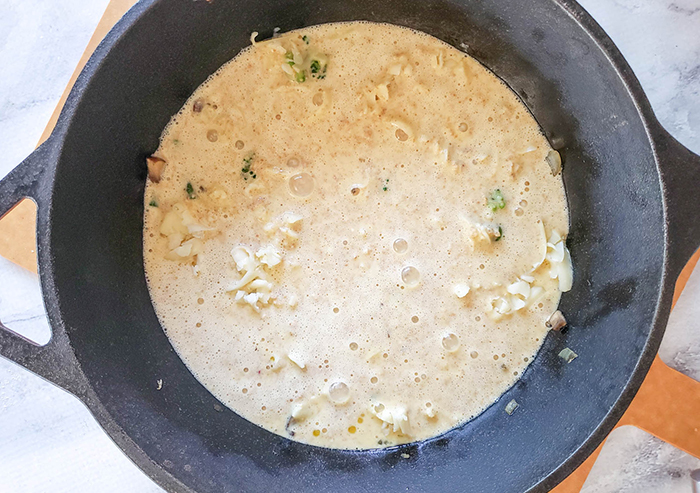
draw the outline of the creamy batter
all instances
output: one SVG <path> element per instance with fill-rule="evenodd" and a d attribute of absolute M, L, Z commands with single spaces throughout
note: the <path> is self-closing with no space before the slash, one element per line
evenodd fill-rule
<path fill-rule="evenodd" d="M 551 149 L 532 116 L 506 86 L 471 57 L 426 34 L 386 24 L 346 23 L 322 25 L 277 36 L 247 48 L 201 85 L 164 130 L 159 148 L 149 162 L 149 179 L 145 194 L 144 248 L 146 273 L 155 310 L 169 339 L 189 369 L 222 402 L 247 419 L 275 433 L 307 443 L 334 448 L 374 448 L 423 439 L 442 433 L 479 414 L 517 380 L 539 349 L 547 330 L 545 322 L 557 308 L 561 292 L 571 287 L 571 264 L 564 240 L 569 224 L 557 153 Z"/>

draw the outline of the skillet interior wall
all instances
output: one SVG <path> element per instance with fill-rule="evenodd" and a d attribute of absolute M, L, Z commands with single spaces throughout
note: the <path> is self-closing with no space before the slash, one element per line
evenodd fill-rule
<path fill-rule="evenodd" d="M 139 4 L 130 16 L 146 11 L 97 69 L 68 127 L 55 181 L 50 242 L 59 306 L 75 351 L 98 397 L 124 433 L 177 480 L 165 485 L 178 489 L 179 481 L 198 491 L 268 491 L 272 488 L 307 490 L 329 488 L 339 491 L 357 491 L 360 483 L 369 489 L 439 491 L 459 488 L 477 491 L 526 491 L 564 461 L 597 427 L 623 389 L 651 328 L 661 281 L 664 250 L 661 193 L 652 151 L 635 105 L 603 53 L 563 9 L 550 0 L 433 1 L 333 2 L 327 0 L 225 1 L 161 0 Z M 173 351 L 153 312 L 142 268 L 142 200 L 145 178 L 145 157 L 157 147 L 161 129 L 201 82 L 248 43 L 250 32 L 257 29 L 265 39 L 276 26 L 284 31 L 319 23 L 359 19 L 388 22 L 419 29 L 466 50 L 505 80 L 522 97 L 555 147 L 562 149 L 571 219 L 569 247 L 575 264 L 575 286 L 561 301 L 572 329 L 564 336 L 550 334 L 542 350 L 521 381 L 481 416 L 459 429 L 422 444 L 371 453 L 331 451 L 290 442 L 258 429 L 219 404 L 192 376 Z M 566 345 L 581 355 L 572 365 L 564 365 L 555 354 Z M 504 404 L 514 397 L 522 406 L 512 417 L 503 413 Z M 163 390 L 156 391 L 156 379 L 163 379 Z"/>

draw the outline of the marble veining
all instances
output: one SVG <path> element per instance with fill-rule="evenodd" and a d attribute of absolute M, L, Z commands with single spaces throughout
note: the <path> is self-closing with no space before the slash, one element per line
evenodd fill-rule
<path fill-rule="evenodd" d="M 77 399 L 0 357 L 0 493 L 81 492 L 121 493 L 126 491 L 163 492 L 120 452 Z M 0 156 L 0 177 L 4 175 L 32 151 L 106 5 L 108 0 L 0 0 Z M 621 50 L 638 77 L 661 123 L 683 144 L 700 154 L 700 0 L 581 0 L 582 5 L 594 16 Z M 583 490 L 587 493 L 640 492 L 691 492 L 688 471 L 700 467 L 700 461 L 632 427 L 623 427 L 612 433 Z M 0 321 L 33 340 L 46 343 L 50 335 L 36 276 L 0 258 Z M 700 381 L 700 268 L 691 278 L 672 316 L 659 353 L 668 365 Z"/>

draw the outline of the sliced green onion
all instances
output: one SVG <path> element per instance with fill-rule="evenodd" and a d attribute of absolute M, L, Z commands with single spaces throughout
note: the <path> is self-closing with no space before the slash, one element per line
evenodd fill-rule
<path fill-rule="evenodd" d="M 152 207 L 158 207 L 158 205 L 155 199 L 153 199 L 149 202 L 149 206 Z"/>
<path fill-rule="evenodd" d="M 493 191 L 488 199 L 488 205 L 493 212 L 499 209 L 503 209 L 506 204 L 505 198 L 499 188 Z"/>
<path fill-rule="evenodd" d="M 297 82 L 301 83 L 305 82 L 306 78 L 306 72 L 304 69 L 296 74 L 295 79 Z"/>
<path fill-rule="evenodd" d="M 503 235 L 503 231 L 501 226 L 499 224 L 498 229 L 498 233 L 500 234 L 496 237 L 494 241 L 499 241 L 502 239 Z"/>
<path fill-rule="evenodd" d="M 190 182 L 188 182 L 185 190 L 190 200 L 191 199 L 195 199 L 196 197 L 195 193 L 194 192 L 194 188 Z"/>

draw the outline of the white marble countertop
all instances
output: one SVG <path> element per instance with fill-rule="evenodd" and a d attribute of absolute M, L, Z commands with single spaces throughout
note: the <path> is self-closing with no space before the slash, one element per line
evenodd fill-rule
<path fill-rule="evenodd" d="M 84 406 L 75 398 L 16 365 L 0 358 L 0 493 L 158 492 L 162 491 L 132 464 L 102 431 Z M 4 175 L 32 151 L 106 5 L 108 0 L 0 0 L 0 160 L 0 177 Z M 697 154 L 700 149 L 700 0 L 581 0 L 584 6 L 611 36 L 637 74 L 662 124 L 677 138 Z M 692 492 L 688 472 L 700 466 L 700 461 L 634 428 L 622 426 L 611 435 L 584 488 L 585 493 L 630 492 Z M 36 276 L 0 258 L 0 321 L 38 342 L 48 342 L 49 333 Z M 669 366 L 700 380 L 700 267 L 693 275 L 672 316 L 659 354 Z"/>

